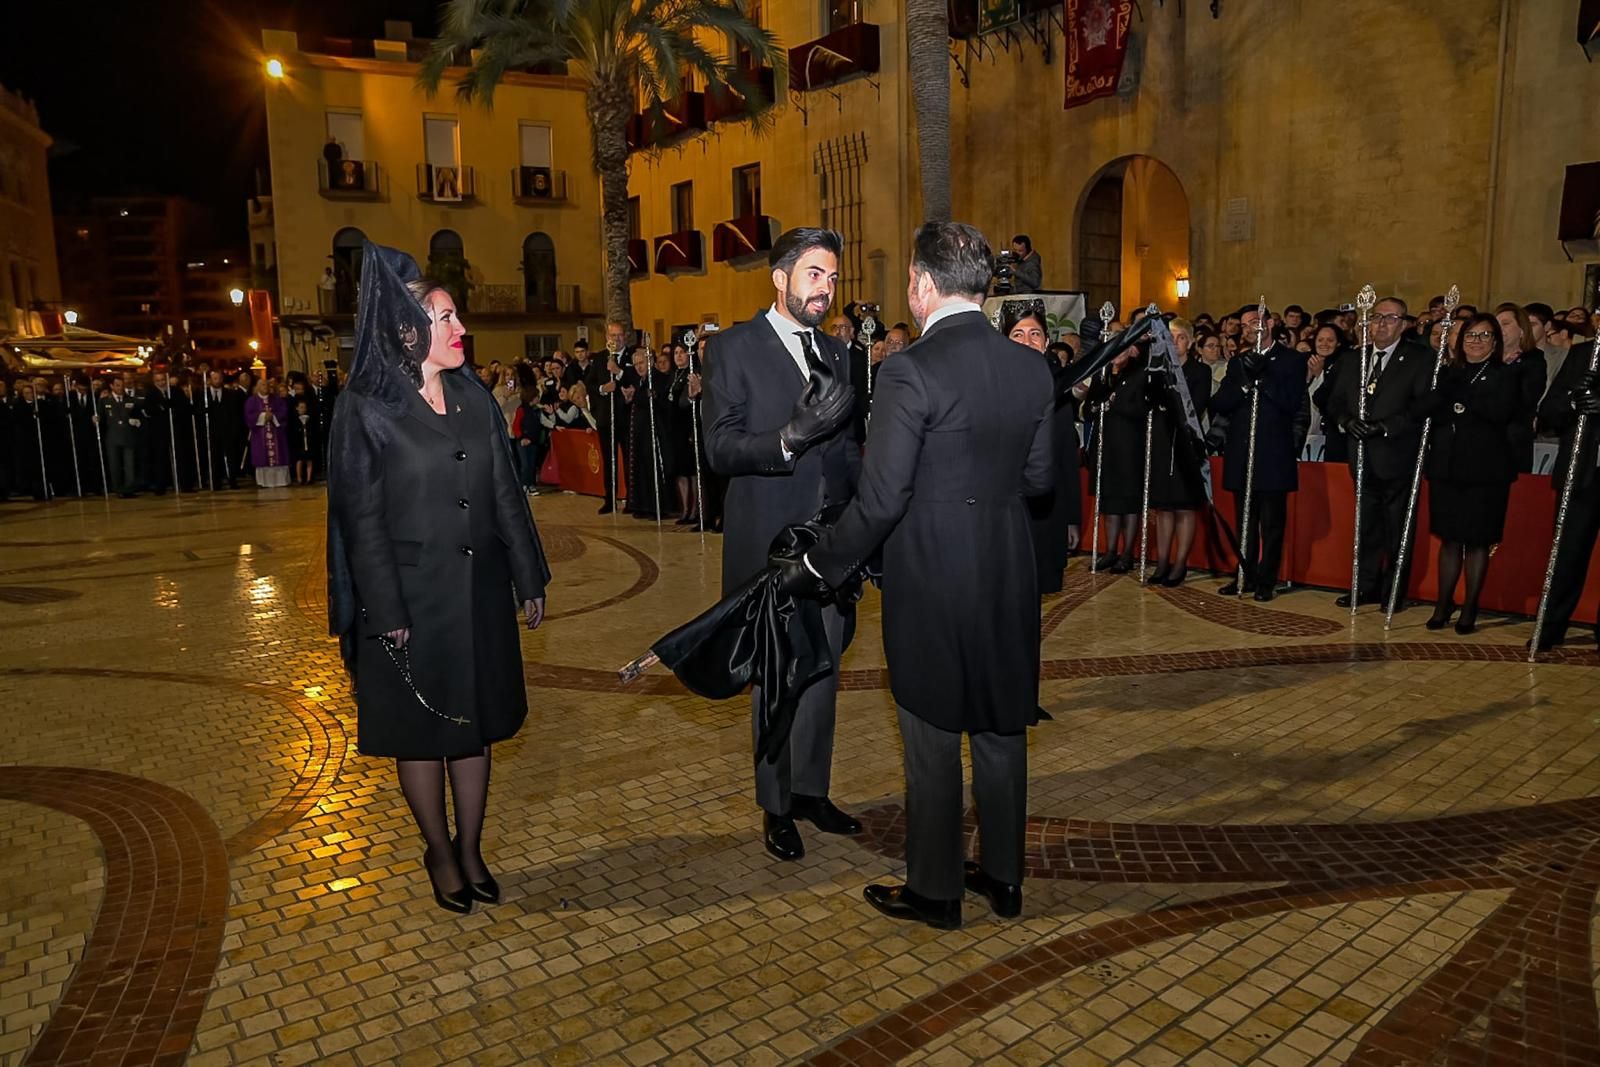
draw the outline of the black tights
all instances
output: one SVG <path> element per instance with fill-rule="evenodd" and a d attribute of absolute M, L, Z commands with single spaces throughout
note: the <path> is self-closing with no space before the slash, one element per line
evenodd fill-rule
<path fill-rule="evenodd" d="M 1439 591 L 1435 614 L 1440 619 L 1447 617 L 1454 606 L 1454 593 L 1464 566 L 1466 573 L 1465 602 L 1463 606 L 1463 621 L 1473 621 L 1477 615 L 1479 600 L 1489 561 L 1489 546 L 1467 546 L 1457 542 L 1444 541 L 1442 545 L 1439 566 Z"/>
<path fill-rule="evenodd" d="M 1102 551 L 1108 555 L 1116 555 L 1119 536 L 1124 542 L 1121 554 L 1131 559 L 1137 551 L 1138 527 L 1138 514 L 1114 515 L 1102 515 L 1106 530 L 1106 538 Z"/>
<path fill-rule="evenodd" d="M 430 876 L 443 892 L 452 893 L 461 890 L 463 877 L 479 883 L 490 876 L 480 853 L 481 835 L 486 809 L 490 772 L 490 750 L 486 746 L 479 755 L 439 760 L 397 760 L 397 771 L 402 790 L 427 846 L 425 860 Z M 455 807 L 456 845 L 452 850 L 444 787 L 447 768 Z"/>
<path fill-rule="evenodd" d="M 1156 511 L 1157 529 L 1155 555 L 1158 566 L 1165 566 L 1169 574 L 1176 572 L 1187 574 L 1187 562 L 1194 543 L 1197 515 L 1193 510 L 1163 510 Z"/>

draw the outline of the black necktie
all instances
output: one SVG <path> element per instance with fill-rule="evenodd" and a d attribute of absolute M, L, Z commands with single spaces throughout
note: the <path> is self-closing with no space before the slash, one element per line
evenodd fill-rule
<path fill-rule="evenodd" d="M 831 379 L 832 370 L 821 360 L 816 351 L 810 330 L 796 332 L 802 347 L 804 358 L 811 375 L 819 377 L 824 383 Z"/>
<path fill-rule="evenodd" d="M 1379 350 L 1376 354 L 1368 383 L 1370 385 L 1376 384 L 1382 372 L 1385 358 L 1385 353 Z"/>

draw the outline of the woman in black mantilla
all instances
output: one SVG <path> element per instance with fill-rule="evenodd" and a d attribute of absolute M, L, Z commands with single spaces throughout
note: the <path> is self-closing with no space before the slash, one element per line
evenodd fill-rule
<path fill-rule="evenodd" d="M 1156 568 L 1146 580 L 1146 585 L 1181 586 L 1187 574 L 1187 562 L 1194 542 L 1198 511 L 1207 505 L 1201 446 L 1186 430 L 1187 418 L 1173 384 L 1165 373 L 1149 375 L 1145 396 L 1154 413 L 1151 429 L 1150 509 L 1155 512 L 1156 530 L 1153 546 Z M 1210 395 L 1211 370 L 1200 360 L 1189 357 L 1193 339 L 1193 327 L 1185 320 L 1176 317 L 1168 323 L 1176 359 L 1198 421 L 1204 418 Z"/>
<path fill-rule="evenodd" d="M 1002 333 L 1013 341 L 1042 352 L 1057 384 L 1052 433 L 1054 488 L 1044 495 L 1028 498 L 1030 525 L 1040 595 L 1060 592 L 1063 587 L 1063 575 L 1071 551 L 1078 546 L 1082 506 L 1080 492 L 1080 454 L 1077 426 L 1078 401 L 1087 389 L 1086 385 L 1076 392 L 1063 388 L 1067 366 L 1048 349 L 1049 335 L 1043 301 L 1007 300 L 1002 304 L 999 324 Z"/>
<path fill-rule="evenodd" d="M 1103 450 L 1101 481 L 1099 509 L 1106 526 L 1105 548 L 1096 565 L 1119 575 L 1130 572 L 1138 546 L 1144 463 L 1144 385 L 1148 360 L 1147 350 L 1134 345 L 1115 357 L 1107 371 L 1095 376 L 1086 397 L 1096 412 L 1096 424 L 1092 432 L 1091 456 L 1096 449 Z M 1091 469 L 1088 492 L 1095 493 L 1095 477 Z M 1108 405 L 1102 416 L 1099 411 L 1101 404 Z M 1118 553 L 1119 537 L 1123 548 Z"/>
<path fill-rule="evenodd" d="M 401 252 L 368 243 L 364 248 L 354 365 L 331 424 L 328 477 L 330 625 L 355 683 L 359 748 L 362 754 L 396 759 L 400 785 L 427 846 L 422 859 L 441 908 L 469 912 L 475 900 L 498 902 L 500 889 L 483 861 L 480 843 L 488 792 L 491 744 L 514 736 L 528 713 L 515 611 L 518 604 L 530 630 L 542 621 L 549 570 L 517 473 L 499 406 L 475 376 L 462 370 L 464 330 L 448 292 L 419 276 L 415 262 Z M 447 772 L 454 800 L 456 837 L 451 838 L 443 787 Z"/>

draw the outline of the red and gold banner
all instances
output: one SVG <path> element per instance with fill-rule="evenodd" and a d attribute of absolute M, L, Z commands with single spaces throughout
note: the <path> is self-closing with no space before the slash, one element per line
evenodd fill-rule
<path fill-rule="evenodd" d="M 1067 48 L 1065 109 L 1116 93 L 1126 55 L 1133 0 L 1064 0 Z"/>

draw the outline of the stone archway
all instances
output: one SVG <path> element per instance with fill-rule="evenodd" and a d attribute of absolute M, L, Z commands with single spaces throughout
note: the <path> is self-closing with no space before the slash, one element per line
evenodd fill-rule
<path fill-rule="evenodd" d="M 1077 213 L 1077 288 L 1087 291 L 1090 311 L 1109 299 L 1117 309 L 1118 319 L 1125 322 L 1130 309 L 1154 302 L 1163 309 L 1186 314 L 1188 299 L 1179 295 L 1178 279 L 1189 277 L 1191 232 L 1188 197 L 1173 169 L 1151 156 L 1131 155 L 1114 160 L 1095 173 L 1086 184 Z"/>

